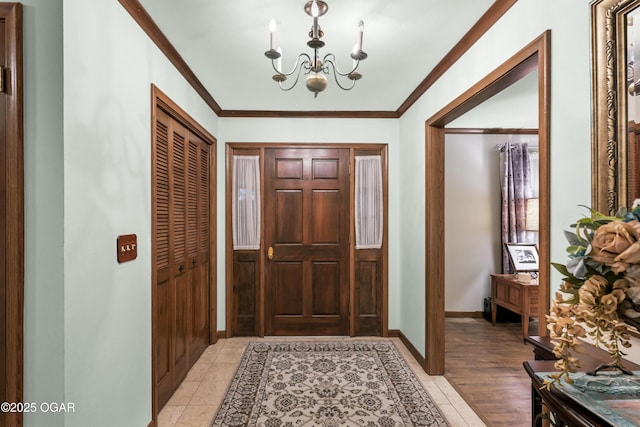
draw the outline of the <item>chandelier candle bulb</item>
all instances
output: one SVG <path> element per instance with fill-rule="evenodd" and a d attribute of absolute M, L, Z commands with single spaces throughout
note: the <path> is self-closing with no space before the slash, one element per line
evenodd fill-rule
<path fill-rule="evenodd" d="M 363 40 L 364 23 L 361 19 L 358 24 L 359 37 L 357 47 L 356 51 L 357 50 L 358 51 L 362 50 Z"/>
<path fill-rule="evenodd" d="M 316 0 L 314 0 L 311 9 L 312 14 L 313 18 L 313 29 L 312 38 L 316 39 L 319 38 L 318 35 L 318 23 L 319 9 Z"/>
<path fill-rule="evenodd" d="M 273 50 L 275 45 L 274 40 L 274 36 L 277 26 L 276 28 L 276 23 L 274 19 L 271 19 L 269 26 L 270 34 L 270 50 Z"/>

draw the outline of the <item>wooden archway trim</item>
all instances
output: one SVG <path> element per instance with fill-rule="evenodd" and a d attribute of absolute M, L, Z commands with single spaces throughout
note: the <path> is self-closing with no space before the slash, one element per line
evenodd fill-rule
<path fill-rule="evenodd" d="M 23 142 L 24 138 L 23 117 L 23 68 L 22 5 L 18 3 L 1 3 L 0 8 L 0 19 L 4 24 L 4 40 L 5 92 L 2 96 L 5 107 L 3 120 L 5 143 L 0 150 L 0 162 L 4 175 L 0 181 L 1 189 L 0 208 L 2 223 L 0 234 L 0 250 L 3 254 L 0 263 L 2 274 L 2 282 L 4 323 L 2 337 L 2 373 L 4 377 L 2 395 L 2 400 L 10 402 L 23 402 L 24 302 L 24 167 Z M 23 421 L 21 412 L 0 414 L 0 425 L 19 426 Z"/>
<path fill-rule="evenodd" d="M 444 167 L 445 135 L 444 126 L 498 93 L 536 69 L 538 70 L 538 86 L 539 148 L 540 170 L 539 180 L 540 198 L 540 228 L 539 243 L 540 261 L 539 280 L 540 284 L 539 295 L 540 301 L 538 317 L 540 320 L 538 334 L 542 336 L 547 334 L 545 316 L 549 309 L 550 241 L 549 229 L 550 179 L 549 175 L 550 99 L 550 31 L 549 29 L 426 121 L 425 135 L 426 193 L 425 230 L 426 234 L 425 249 L 425 282 L 426 342 L 424 370 L 431 375 L 442 375 L 444 371 L 445 342 L 444 331 L 445 310 L 444 305 L 445 281 L 445 262 L 444 253 L 441 249 L 444 245 Z"/>

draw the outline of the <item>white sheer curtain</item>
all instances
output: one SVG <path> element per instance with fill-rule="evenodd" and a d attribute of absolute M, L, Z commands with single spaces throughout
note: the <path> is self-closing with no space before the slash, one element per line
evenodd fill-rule
<path fill-rule="evenodd" d="M 381 248 L 383 233 L 383 203 L 382 170 L 381 156 L 355 156 L 355 225 L 356 249 Z"/>
<path fill-rule="evenodd" d="M 259 156 L 233 156 L 232 210 L 233 246 L 234 250 L 253 250 L 260 249 L 260 181 Z"/>

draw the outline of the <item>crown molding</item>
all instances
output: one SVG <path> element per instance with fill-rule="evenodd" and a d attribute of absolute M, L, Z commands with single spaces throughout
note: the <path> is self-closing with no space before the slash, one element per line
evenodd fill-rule
<path fill-rule="evenodd" d="M 216 115 L 220 116 L 222 110 L 213 97 L 206 89 L 176 49 L 170 42 L 138 0 L 117 0 L 127 11 L 149 37 L 183 76 L 199 95 L 203 100 L 213 111 Z"/>

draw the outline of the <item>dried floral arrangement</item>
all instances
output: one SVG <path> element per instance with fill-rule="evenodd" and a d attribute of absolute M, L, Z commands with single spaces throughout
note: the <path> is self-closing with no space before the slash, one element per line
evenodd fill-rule
<path fill-rule="evenodd" d="M 590 209 L 591 216 L 580 219 L 571 226 L 575 231 L 564 231 L 569 244 L 567 250 L 570 260 L 565 264 L 551 263 L 564 276 L 560 291 L 556 293 L 547 321 L 557 360 L 554 366 L 558 371 L 545 380 L 545 387 L 549 388 L 553 384 L 562 385 L 562 381 L 573 383 L 569 374 L 577 372 L 581 360 L 573 353 L 578 351 L 583 338 L 590 338 L 593 344 L 608 351 L 612 362 L 606 366 L 629 374 L 623 364 L 624 349 L 631 346 L 628 326 L 640 324 L 640 206 L 630 210 L 622 208 L 613 216 L 607 216 Z"/>

